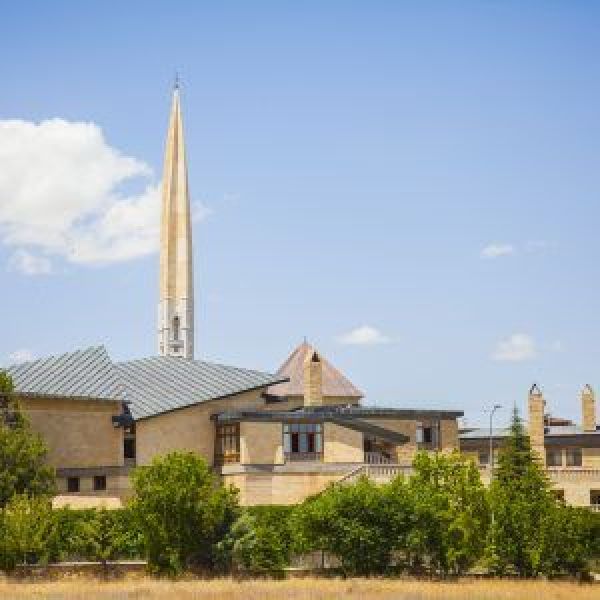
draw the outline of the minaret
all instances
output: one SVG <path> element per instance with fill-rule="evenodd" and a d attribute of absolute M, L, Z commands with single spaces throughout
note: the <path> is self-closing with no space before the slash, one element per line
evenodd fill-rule
<path fill-rule="evenodd" d="M 194 313 L 191 218 L 179 87 L 176 81 L 173 93 L 172 107 L 166 143 L 162 189 L 160 252 L 160 295 L 158 309 L 158 350 L 161 355 L 183 357 L 191 360 L 194 355 Z"/>

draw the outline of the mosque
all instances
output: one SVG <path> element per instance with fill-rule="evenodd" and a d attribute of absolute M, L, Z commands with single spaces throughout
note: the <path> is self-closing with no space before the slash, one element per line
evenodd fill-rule
<path fill-rule="evenodd" d="M 129 471 L 171 451 L 193 451 L 201 455 L 225 483 L 238 487 L 242 505 L 295 503 L 324 489 L 329 483 L 354 481 L 363 474 L 381 483 L 401 474 L 410 475 L 412 460 L 419 450 L 448 452 L 459 450 L 473 457 L 486 481 L 506 430 L 458 430 L 459 410 L 427 410 L 419 408 L 377 408 L 362 406 L 363 393 L 315 348 L 304 341 L 273 374 L 194 359 L 194 298 L 192 232 L 180 90 L 175 85 L 165 151 L 161 214 L 159 295 L 157 317 L 157 355 L 116 363 L 102 345 L 8 367 L 20 404 L 48 446 L 48 461 L 56 468 L 58 489 L 55 505 L 119 507 L 131 494 Z M 589 385 L 582 392 L 583 426 L 547 417 L 542 393 L 535 385 L 529 393 L 529 435 L 555 486 L 556 493 L 572 503 L 600 509 L 600 430 L 596 424 L 595 396 Z"/>

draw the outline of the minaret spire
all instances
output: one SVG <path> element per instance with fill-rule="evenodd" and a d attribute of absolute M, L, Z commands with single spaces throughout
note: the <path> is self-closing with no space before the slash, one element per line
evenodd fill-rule
<path fill-rule="evenodd" d="M 172 106 L 166 143 L 162 187 L 161 231 L 160 242 L 160 292 L 158 310 L 158 350 L 161 355 L 177 356 L 192 359 L 194 354 L 194 314 L 193 269 L 191 217 L 183 127 L 180 99 L 179 79 L 177 75 L 173 91 Z"/>

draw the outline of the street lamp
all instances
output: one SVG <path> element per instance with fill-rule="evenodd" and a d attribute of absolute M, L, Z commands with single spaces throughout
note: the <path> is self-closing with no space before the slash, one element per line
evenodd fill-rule
<path fill-rule="evenodd" d="M 489 437 L 490 467 L 490 485 L 493 479 L 494 469 L 493 436 L 493 418 L 495 411 L 503 407 L 501 405 L 495 404 L 492 409 L 490 413 Z"/>

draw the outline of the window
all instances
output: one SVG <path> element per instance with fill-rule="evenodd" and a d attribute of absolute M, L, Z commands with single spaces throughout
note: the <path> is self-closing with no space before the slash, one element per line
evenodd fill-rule
<path fill-rule="evenodd" d="M 489 451 L 487 450 L 479 450 L 478 453 L 478 459 L 479 465 L 488 465 L 489 463 Z"/>
<path fill-rule="evenodd" d="M 416 441 L 418 445 L 428 447 L 437 447 L 438 443 L 438 439 L 439 423 L 431 423 L 425 424 L 421 423 L 417 423 L 416 436 Z"/>
<path fill-rule="evenodd" d="M 563 502 L 565 501 L 565 494 L 563 489 L 554 489 L 553 488 L 552 493 L 556 500 Z"/>
<path fill-rule="evenodd" d="M 67 480 L 67 491 L 70 493 L 76 493 L 80 491 L 80 481 L 79 477 L 68 477 Z"/>
<path fill-rule="evenodd" d="M 94 476 L 93 481 L 93 487 L 94 491 L 102 491 L 106 490 L 106 476 L 104 475 L 100 475 L 98 476 Z"/>
<path fill-rule="evenodd" d="M 600 490 L 596 490 L 592 489 L 591 491 L 590 489 L 590 505 L 597 507 L 600 507 Z"/>
<path fill-rule="evenodd" d="M 218 464 L 225 464 L 238 463 L 240 458 L 240 434 L 239 423 L 233 424 L 217 425 L 215 443 L 215 462 Z"/>
<path fill-rule="evenodd" d="M 135 460 L 136 456 L 135 438 L 124 438 L 124 460 Z"/>
<path fill-rule="evenodd" d="M 546 454 L 546 463 L 548 467 L 559 467 L 563 465 L 562 456 L 562 449 L 547 449 Z"/>
<path fill-rule="evenodd" d="M 180 320 L 178 316 L 173 317 L 173 340 L 175 341 L 179 341 L 180 329 Z"/>
<path fill-rule="evenodd" d="M 287 460 L 321 460 L 323 443 L 322 438 L 322 424 L 318 423 L 288 423 L 283 425 L 284 447 L 284 453 Z"/>
<path fill-rule="evenodd" d="M 582 467 L 582 448 L 567 448 L 566 453 L 566 463 L 568 467 Z"/>

